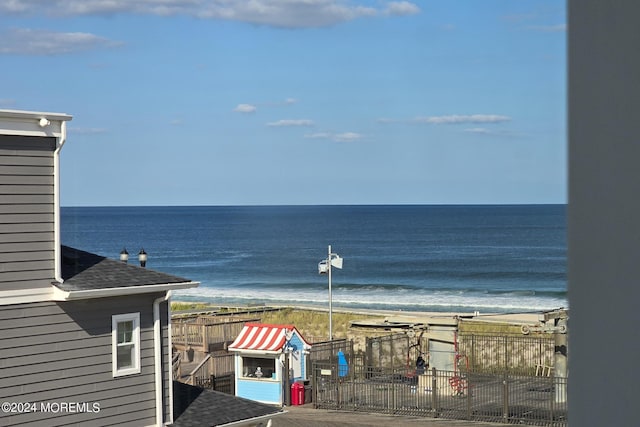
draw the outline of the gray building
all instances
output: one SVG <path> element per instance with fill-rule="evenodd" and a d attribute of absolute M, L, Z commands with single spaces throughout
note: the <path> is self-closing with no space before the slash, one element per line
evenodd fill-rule
<path fill-rule="evenodd" d="M 173 390 L 171 374 L 171 356 L 169 298 L 172 290 L 194 287 L 199 284 L 190 280 L 142 268 L 60 245 L 59 155 L 66 138 L 66 124 L 72 117 L 64 114 L 0 110 L 0 404 L 0 426 L 111 425 L 164 425 L 173 423 Z"/>

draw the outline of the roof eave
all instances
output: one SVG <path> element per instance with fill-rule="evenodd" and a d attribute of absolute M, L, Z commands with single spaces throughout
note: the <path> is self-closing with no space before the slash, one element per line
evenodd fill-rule
<path fill-rule="evenodd" d="M 85 290 L 65 291 L 54 285 L 53 298 L 54 301 L 65 301 L 98 298 L 120 296 L 133 295 L 146 293 L 161 292 L 172 290 L 184 289 L 197 287 L 200 282 L 190 281 L 188 282 L 159 284 L 136 286 L 109 288 Z"/>
<path fill-rule="evenodd" d="M 3 117 L 21 119 L 35 119 L 46 118 L 50 120 L 54 120 L 67 121 L 72 120 L 73 116 L 64 113 L 44 112 L 36 111 L 18 110 L 4 109 L 0 109 L 0 116 Z"/>

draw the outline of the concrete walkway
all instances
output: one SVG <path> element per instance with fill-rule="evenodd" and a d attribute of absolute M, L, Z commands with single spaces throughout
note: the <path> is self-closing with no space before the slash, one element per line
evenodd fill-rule
<path fill-rule="evenodd" d="M 490 423 L 432 418 L 409 416 L 396 416 L 381 414 L 359 413 L 344 411 L 314 409 L 312 404 L 286 407 L 287 413 L 272 418 L 272 427 L 390 427 L 413 426 L 438 427 L 504 427 L 505 424 Z"/>

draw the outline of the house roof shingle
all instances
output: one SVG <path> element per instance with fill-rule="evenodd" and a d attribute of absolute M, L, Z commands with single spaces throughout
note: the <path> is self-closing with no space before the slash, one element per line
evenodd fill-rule
<path fill-rule="evenodd" d="M 257 419 L 280 415 L 285 413 L 282 408 L 257 402 L 216 391 L 202 388 L 174 381 L 174 423 L 171 427 L 199 427 L 222 426 L 230 424 L 238 425 L 243 421 L 249 422 L 253 420 L 257 423 Z"/>
<path fill-rule="evenodd" d="M 56 287 L 65 292 L 95 291 L 109 289 L 119 289 L 159 285 L 164 285 L 177 287 L 193 287 L 197 284 L 188 279 L 132 265 L 66 246 L 62 246 L 62 273 L 63 283 L 55 283 Z"/>

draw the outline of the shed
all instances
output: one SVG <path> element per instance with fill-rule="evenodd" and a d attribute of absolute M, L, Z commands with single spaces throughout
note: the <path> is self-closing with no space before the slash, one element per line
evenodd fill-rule
<path fill-rule="evenodd" d="M 306 380 L 308 377 L 306 357 L 312 347 L 293 325 L 276 325 L 257 323 L 247 323 L 233 343 L 227 349 L 235 354 L 235 384 L 236 396 L 241 397 L 268 404 L 283 405 L 285 401 L 286 391 L 296 380 Z M 289 375 L 283 369 L 288 361 Z"/>

